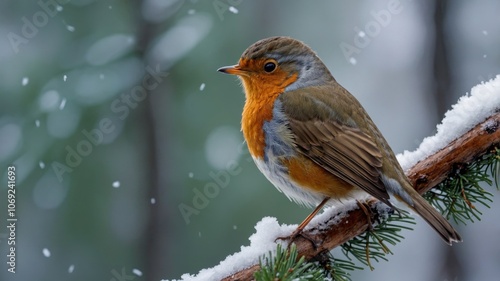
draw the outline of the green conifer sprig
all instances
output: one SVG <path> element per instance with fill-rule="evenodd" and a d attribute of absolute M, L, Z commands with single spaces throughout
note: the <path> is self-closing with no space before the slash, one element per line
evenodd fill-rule
<path fill-rule="evenodd" d="M 341 245 L 342 251 L 350 260 L 352 260 L 351 256 L 362 263 L 367 266 L 372 270 L 374 269 L 370 260 L 374 260 L 378 262 L 381 260 L 387 260 L 386 256 L 388 253 L 392 253 L 386 244 L 395 245 L 405 238 L 399 233 L 404 229 L 412 230 L 411 225 L 415 224 L 414 218 L 410 216 L 408 212 L 401 210 L 397 212 L 392 211 L 379 223 L 373 228 Z"/>
<path fill-rule="evenodd" d="M 278 244 L 275 256 L 270 252 L 263 260 L 259 258 L 260 270 L 254 273 L 254 277 L 256 281 L 274 281 L 278 280 L 283 281 L 314 281 L 319 280 L 346 281 L 351 281 L 351 272 L 355 270 L 362 270 L 363 268 L 357 266 L 351 261 L 334 258 L 330 252 L 325 252 L 315 259 L 308 262 L 305 261 L 304 257 L 297 259 L 298 253 L 294 243 L 288 249 L 284 249 Z"/>
<path fill-rule="evenodd" d="M 335 258 L 331 251 L 325 251 L 320 254 L 311 260 L 315 266 L 322 269 L 325 280 L 342 281 L 351 281 L 351 272 L 355 270 L 363 270 L 363 268 L 355 265 L 352 261 Z"/>
<path fill-rule="evenodd" d="M 481 205 L 490 209 L 489 205 L 492 201 L 493 194 L 481 187 L 482 182 L 492 186 L 494 182 L 497 189 L 499 188 L 500 148 L 493 148 L 491 152 L 484 155 L 475 161 L 468 165 L 464 164 L 456 165 L 454 170 L 449 177 L 435 188 L 425 193 L 424 197 L 444 215 L 448 219 L 452 219 L 457 223 L 467 224 L 469 222 L 473 222 L 481 219 L 482 212 L 477 208 Z"/>
<path fill-rule="evenodd" d="M 273 255 L 271 251 L 264 259 L 264 261 L 259 257 L 260 270 L 254 273 L 254 277 L 256 281 L 273 281 L 277 280 L 284 281 L 317 281 L 324 280 L 323 271 L 312 263 L 305 262 L 304 256 L 297 260 L 298 254 L 295 244 L 293 244 L 287 249 L 283 249 L 280 244 L 278 244 L 276 253 L 273 258 Z"/>
<path fill-rule="evenodd" d="M 363 270 L 363 268 L 355 265 L 352 261 L 335 258 L 330 253 L 331 257 L 331 266 L 330 275 L 332 280 L 337 281 L 351 281 L 351 272 L 355 270 Z"/>

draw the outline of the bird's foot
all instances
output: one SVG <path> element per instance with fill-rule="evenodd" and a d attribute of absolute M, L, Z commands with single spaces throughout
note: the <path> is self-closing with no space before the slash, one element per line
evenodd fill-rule
<path fill-rule="evenodd" d="M 373 230 L 373 227 L 372 218 L 376 217 L 374 215 L 374 214 L 369 205 L 369 203 L 365 202 L 361 202 L 357 200 L 356 200 L 358 207 L 363 211 L 366 216 L 368 223 L 368 230 Z M 376 219 L 378 219 L 377 216 Z"/>
<path fill-rule="evenodd" d="M 278 237 L 275 239 L 275 243 L 278 240 L 282 240 L 289 241 L 288 248 L 289 248 L 298 237 L 302 237 L 303 238 L 311 243 L 314 249 L 317 249 L 319 245 L 313 237 L 303 232 L 303 229 L 296 229 L 292 234 L 288 236 L 284 236 Z"/>

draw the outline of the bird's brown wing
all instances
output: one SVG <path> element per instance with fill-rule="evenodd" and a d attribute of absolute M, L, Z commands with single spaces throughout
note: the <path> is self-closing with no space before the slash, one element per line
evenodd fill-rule
<path fill-rule="evenodd" d="M 333 108 L 327 108 L 331 113 L 325 115 L 325 106 L 329 106 L 322 98 L 307 92 L 293 95 L 280 97 L 283 109 L 289 121 L 289 127 L 293 134 L 295 143 L 299 152 L 329 172 L 353 186 L 357 186 L 376 198 L 390 205 L 387 191 L 379 176 L 382 165 L 382 155 L 372 137 L 356 126 L 355 121 L 350 118 L 349 125 L 343 124 L 338 119 L 343 117 L 335 113 Z M 316 114 L 313 112 L 322 112 Z"/>

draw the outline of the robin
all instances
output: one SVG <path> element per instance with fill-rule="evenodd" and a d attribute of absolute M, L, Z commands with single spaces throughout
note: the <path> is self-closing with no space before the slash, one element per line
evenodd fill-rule
<path fill-rule="evenodd" d="M 367 193 L 391 207 L 395 208 L 390 200 L 395 199 L 404 203 L 421 216 L 442 238 L 448 244 L 461 241 L 461 237 L 449 222 L 434 208 L 416 192 L 405 175 L 392 150 L 381 133 L 357 99 L 338 83 L 324 64 L 312 49 L 300 41 L 287 37 L 272 37 L 258 41 L 245 50 L 237 65 L 222 67 L 217 71 L 238 76 L 242 82 L 246 99 L 242 115 L 242 131 L 250 152 L 257 167 L 275 187 L 293 201 L 299 204 L 316 208 L 298 227 L 291 237 L 298 235 L 316 214 L 326 205 L 332 205 L 346 200 L 360 198 L 361 193 Z"/>

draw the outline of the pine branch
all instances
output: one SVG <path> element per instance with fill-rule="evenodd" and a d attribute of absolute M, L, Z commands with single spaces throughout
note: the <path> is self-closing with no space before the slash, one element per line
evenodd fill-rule
<path fill-rule="evenodd" d="M 295 245 L 292 245 L 289 250 L 282 249 L 278 243 L 276 254 L 273 258 L 272 252 L 265 259 L 265 264 L 263 267 L 263 262 L 261 258 L 259 262 L 261 269 L 254 274 L 256 281 L 273 281 L 277 279 L 281 281 L 319 281 L 324 280 L 322 270 L 311 263 L 306 263 L 304 257 L 298 258 L 298 253 Z"/>
<path fill-rule="evenodd" d="M 283 249 L 278 243 L 275 256 L 270 252 L 265 258 L 265 263 L 259 258 L 259 269 L 254 273 L 255 281 L 273 281 L 277 280 L 284 281 L 314 281 L 318 280 L 347 281 L 351 281 L 351 272 L 354 270 L 361 270 L 362 268 L 357 266 L 352 262 L 335 258 L 328 252 L 323 253 L 315 258 L 312 262 L 306 262 L 303 256 L 299 258 L 295 243 L 288 249 Z"/>
<path fill-rule="evenodd" d="M 478 159 L 487 153 L 496 152 L 497 159 L 500 146 L 500 112 L 497 112 L 469 131 L 449 144 L 438 152 L 419 162 L 406 173 L 416 190 L 422 194 L 435 187 L 453 174 L 457 172 L 457 167 L 466 167 L 471 163 Z M 369 230 L 369 224 L 367 216 L 360 208 L 351 211 L 340 219 L 339 222 L 326 229 L 316 229 L 312 232 L 307 233 L 308 237 L 317 242 L 316 248 L 308 239 L 299 237 L 294 241 L 298 251 L 298 256 L 310 260 L 336 247 Z M 261 266 L 255 265 L 223 279 L 224 280 L 253 280 L 254 274 Z M 498 158 L 497 161 L 490 168 L 494 175 L 498 176 Z M 375 201 L 371 203 L 370 207 L 374 208 Z M 333 220 L 338 214 L 329 219 Z"/>
<path fill-rule="evenodd" d="M 500 112 L 497 112 L 457 139 L 453 141 L 441 150 L 413 166 L 406 174 L 417 191 L 422 194 L 430 189 L 435 187 L 442 182 L 455 170 L 455 166 L 470 163 L 500 144 Z"/>
<path fill-rule="evenodd" d="M 489 208 L 489 203 L 493 202 L 493 194 L 482 188 L 479 183 L 483 182 L 493 186 L 493 181 L 489 175 L 498 176 L 498 168 L 500 156 L 500 149 L 496 148 L 489 153 L 478 159 L 469 165 L 455 165 L 455 169 L 447 179 L 441 183 L 435 188 L 428 191 L 424 196 L 434 206 L 448 219 L 452 219 L 457 223 L 467 224 L 467 222 L 473 222 L 480 219 L 482 213 L 476 206 L 483 206 Z M 495 182 L 498 189 L 498 179 Z"/>
<path fill-rule="evenodd" d="M 380 222 L 373 229 L 369 229 L 361 235 L 356 237 L 341 245 L 342 251 L 346 257 L 352 260 L 350 257 L 351 255 L 363 264 L 367 266 L 372 270 L 374 269 L 370 260 L 372 259 L 376 261 L 385 260 L 387 261 L 386 255 L 392 253 L 386 244 L 396 245 L 398 243 L 404 238 L 399 232 L 403 229 L 412 230 L 412 227 L 408 226 L 415 224 L 414 218 L 410 216 L 408 212 L 401 210 L 397 213 L 392 210 L 388 212 L 383 212 L 387 216 L 384 218 L 377 218 Z M 378 204 L 387 209 L 391 210 L 382 203 Z"/>

